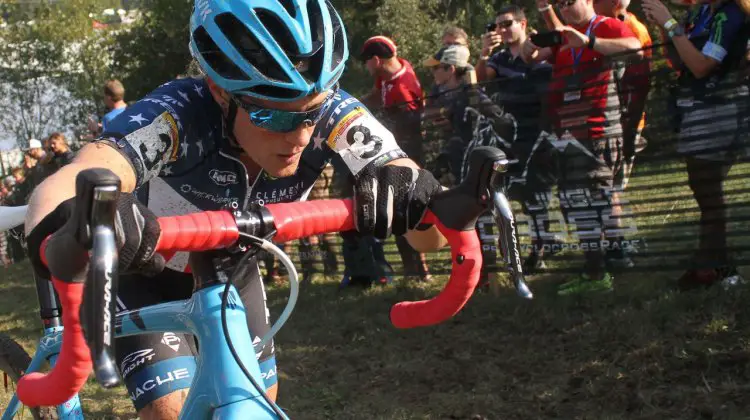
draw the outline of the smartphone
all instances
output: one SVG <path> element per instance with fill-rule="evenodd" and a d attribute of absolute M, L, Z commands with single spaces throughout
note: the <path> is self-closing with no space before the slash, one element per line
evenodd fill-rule
<path fill-rule="evenodd" d="M 491 23 L 486 24 L 485 28 L 485 32 L 494 32 L 496 28 L 496 24 L 495 22 L 491 22 Z"/>
<path fill-rule="evenodd" d="M 542 33 L 532 34 L 530 37 L 533 44 L 541 48 L 558 46 L 563 44 L 563 37 L 561 32 L 557 31 L 551 31 Z"/>

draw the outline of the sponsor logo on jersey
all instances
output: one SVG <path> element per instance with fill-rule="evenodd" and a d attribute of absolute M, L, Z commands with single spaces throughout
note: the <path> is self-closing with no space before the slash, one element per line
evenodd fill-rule
<path fill-rule="evenodd" d="M 338 144 L 339 140 L 350 126 L 359 119 L 368 114 L 362 107 L 356 107 L 343 117 L 339 122 L 331 131 L 328 137 L 327 142 L 328 146 L 333 150 L 336 150 L 336 145 Z"/>
<path fill-rule="evenodd" d="M 217 169 L 213 169 L 209 171 L 209 176 L 212 181 L 216 184 L 220 186 L 225 186 L 231 184 L 238 184 L 236 173 L 229 171 L 221 171 Z"/>

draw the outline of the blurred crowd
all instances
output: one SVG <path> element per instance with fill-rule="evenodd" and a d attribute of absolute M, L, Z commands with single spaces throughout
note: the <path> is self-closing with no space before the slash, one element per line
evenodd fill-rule
<path fill-rule="evenodd" d="M 371 37 L 359 48 L 359 58 L 372 77 L 372 90 L 361 100 L 381 117 L 411 159 L 431 170 L 447 186 L 459 183 L 466 176 L 469 152 L 480 145 L 503 149 L 512 163 L 504 188 L 529 219 L 531 243 L 525 251 L 524 270 L 531 273 L 546 269 L 545 255 L 568 249 L 580 252 L 583 257 L 577 273 L 558 287 L 559 295 L 612 290 L 613 272 L 636 265 L 633 256 L 639 252 L 625 191 L 638 155 L 650 144 L 645 137 L 654 104 L 649 95 L 655 84 L 655 53 L 666 59 L 670 76 L 666 103 L 657 105 L 668 112 L 677 155 L 685 159 L 688 182 L 700 212 L 698 246 L 690 266 L 677 281 L 684 288 L 742 281 L 727 251 L 727 209 L 722 187 L 732 166 L 746 146 L 743 141 L 747 119 L 748 85 L 743 68 L 747 63 L 750 0 L 707 0 L 694 5 L 679 22 L 661 0 L 642 0 L 646 20 L 660 30 L 654 34 L 629 10 L 630 0 L 536 0 L 536 8 L 546 27 L 531 29 L 525 9 L 513 4 L 501 7 L 483 33 L 471 36 L 459 27 L 446 27 L 441 36 L 441 48 L 418 64 L 433 77 L 420 81 L 412 63 L 400 56 L 398 45 L 384 34 Z M 344 233 L 340 254 L 331 236 L 308 238 L 298 246 L 303 278 L 308 279 L 316 272 L 339 273 L 339 255 L 344 261 L 342 284 L 390 283 L 395 274 L 380 241 Z M 44 141 L 29 139 L 22 167 L 15 168 L 3 184 L 0 199 L 5 206 L 25 204 L 30 190 L 49 174 L 70 161 L 72 154 L 62 134 L 54 133 Z M 92 138 L 106 131 L 108 122 L 127 107 L 123 84 L 113 79 L 102 88 L 107 112 L 101 119 L 92 116 L 88 125 Z M 315 199 L 350 195 L 352 181 L 333 162 L 324 172 L 309 197 Z M 413 250 L 404 238 L 395 238 L 404 278 L 430 282 L 432 276 L 424 255 Z M 478 229 L 483 243 L 482 283 L 486 288 L 497 271 L 497 237 L 486 217 Z M 268 281 L 278 281 L 284 273 L 273 260 L 265 261 Z M 557 200 L 563 219 L 559 220 L 550 214 L 550 203 Z M 437 153 L 427 151 L 437 144 Z"/>

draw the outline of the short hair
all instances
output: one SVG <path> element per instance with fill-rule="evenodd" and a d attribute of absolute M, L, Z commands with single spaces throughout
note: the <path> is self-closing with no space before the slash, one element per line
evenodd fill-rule
<path fill-rule="evenodd" d="M 25 175 L 24 174 L 25 170 L 21 167 L 16 167 L 11 170 L 11 174 L 15 176 L 17 174 Z"/>
<path fill-rule="evenodd" d="M 58 132 L 54 132 L 49 136 L 48 141 L 50 142 L 54 139 L 58 139 L 62 141 L 63 143 L 67 145 L 68 144 L 66 139 L 64 135 L 62 133 Z"/>
<path fill-rule="evenodd" d="M 527 20 L 525 14 L 525 13 L 521 7 L 517 5 L 511 4 L 512 5 L 507 5 L 499 9 L 496 14 L 496 17 L 506 14 L 511 14 L 515 20 Z"/>
<path fill-rule="evenodd" d="M 119 80 L 108 80 L 104 85 L 103 92 L 104 90 L 104 95 L 110 97 L 113 101 L 118 102 L 124 99 L 125 90 L 122 84 Z"/>
<path fill-rule="evenodd" d="M 442 36 L 443 37 L 447 36 L 451 36 L 457 39 L 463 39 L 463 45 L 468 45 L 468 35 L 463 29 L 456 26 L 449 26 L 444 29 Z"/>

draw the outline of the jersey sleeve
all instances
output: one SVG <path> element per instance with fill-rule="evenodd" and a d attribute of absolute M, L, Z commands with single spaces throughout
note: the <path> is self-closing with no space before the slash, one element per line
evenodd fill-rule
<path fill-rule="evenodd" d="M 185 124 L 192 120 L 196 109 L 201 108 L 194 103 L 210 95 L 204 81 L 193 79 L 181 79 L 161 86 L 139 101 L 131 105 L 107 124 L 106 129 L 98 141 L 112 143 L 130 162 L 136 174 L 137 186 L 141 186 L 158 175 L 164 165 L 177 159 L 180 144 L 184 138 L 186 130 Z"/>
<path fill-rule="evenodd" d="M 393 134 L 380 123 L 360 101 L 343 91 L 339 91 L 329 112 L 319 124 L 321 130 L 317 135 L 323 138 L 328 148 L 338 155 L 353 175 L 357 175 L 360 171 L 370 164 L 381 165 L 393 160 L 408 157 L 398 145 Z"/>
<path fill-rule="evenodd" d="M 745 22 L 745 15 L 736 3 L 732 2 L 721 9 L 716 14 L 713 19 L 709 34 L 709 39 L 704 46 L 702 50 L 703 54 L 721 63 L 726 57 L 731 46 Z"/>

